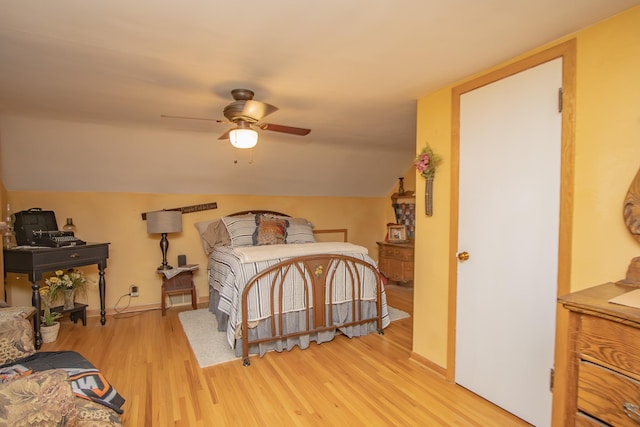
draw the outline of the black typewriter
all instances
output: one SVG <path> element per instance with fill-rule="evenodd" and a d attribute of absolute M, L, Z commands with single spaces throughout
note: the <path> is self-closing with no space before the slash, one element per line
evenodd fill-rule
<path fill-rule="evenodd" d="M 74 236 L 74 231 L 58 230 L 57 222 L 53 211 L 44 211 L 39 208 L 30 208 L 32 209 L 18 212 L 14 215 L 15 220 L 14 227 L 16 242 L 19 246 L 34 246 L 57 247 L 79 245 L 83 245 L 87 243 Z"/>
<path fill-rule="evenodd" d="M 68 246 L 83 245 L 87 243 L 74 236 L 74 232 L 57 230 L 53 231 L 45 231 L 39 230 L 37 231 L 33 231 L 34 236 L 33 245 L 38 246 L 55 247 Z"/>

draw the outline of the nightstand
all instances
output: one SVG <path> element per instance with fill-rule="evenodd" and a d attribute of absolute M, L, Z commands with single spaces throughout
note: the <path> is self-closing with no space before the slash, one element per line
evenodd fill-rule
<path fill-rule="evenodd" d="M 197 267 L 190 270 L 181 271 L 172 277 L 168 278 L 163 271 L 159 271 L 162 276 L 163 284 L 162 282 L 161 303 L 162 315 L 166 315 L 166 297 L 172 295 L 179 295 L 189 293 L 191 293 L 192 306 L 193 310 L 197 309 L 197 302 L 196 289 L 193 277 L 193 270 L 198 268 Z"/>

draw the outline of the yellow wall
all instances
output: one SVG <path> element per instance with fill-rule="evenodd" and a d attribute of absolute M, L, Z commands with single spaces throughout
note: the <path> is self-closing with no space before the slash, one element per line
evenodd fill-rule
<path fill-rule="evenodd" d="M 571 289 L 575 290 L 623 278 L 631 258 L 638 255 L 640 248 L 625 227 L 622 217 L 622 200 L 640 164 L 640 53 L 640 7 L 637 7 L 573 34 L 577 41 L 577 75 L 574 198 Z M 448 265 L 450 218 L 450 171 L 448 161 L 451 149 L 451 91 L 460 81 L 440 89 L 420 99 L 418 103 L 416 152 L 420 151 L 427 141 L 435 151 L 443 156 L 444 161 L 437 173 L 434 185 L 434 217 L 428 217 L 418 214 L 417 218 L 413 351 L 439 366 L 446 367 L 447 353 L 447 303 L 449 283 Z M 564 38 L 506 62 L 494 69 L 523 58 L 568 38 Z M 418 195 L 424 191 L 424 180 L 417 177 Z M 417 212 L 424 211 L 423 199 L 417 197 Z M 492 70 L 486 70 L 463 81 L 468 80 Z"/>
<path fill-rule="evenodd" d="M 366 246 L 373 258 L 377 258 L 376 240 L 382 240 L 386 231 L 386 211 L 391 201 L 385 198 L 278 197 L 235 195 L 188 195 L 113 193 L 81 193 L 9 192 L 9 201 L 14 212 L 35 207 L 54 211 L 60 227 L 64 224 L 65 218 L 71 217 L 78 229 L 76 235 L 83 240 L 93 242 L 110 242 L 110 255 L 105 277 L 107 284 L 106 298 L 107 312 L 111 311 L 121 296 L 128 293 L 130 284 L 138 284 L 140 296 L 131 300 L 131 306 L 158 307 L 160 302 L 160 278 L 156 271 L 162 260 L 158 235 L 147 235 L 146 224 L 141 218 L 141 212 L 215 202 L 219 209 L 183 214 L 183 232 L 169 235 L 168 263 L 176 265 L 178 254 L 186 254 L 188 263 L 200 263 L 200 270 L 195 274 L 199 301 L 208 300 L 208 290 L 206 276 L 207 261 L 194 223 L 249 209 L 270 209 L 311 220 L 318 229 L 348 228 L 350 242 Z M 9 300 L 14 304 L 30 304 L 31 290 L 26 276 L 11 274 L 7 277 Z M 96 285 L 89 288 L 88 297 L 90 308 L 95 313 L 99 306 Z M 97 270 L 95 266 L 83 270 L 97 283 Z M 129 302 L 126 296 L 118 305 L 120 309 Z"/>

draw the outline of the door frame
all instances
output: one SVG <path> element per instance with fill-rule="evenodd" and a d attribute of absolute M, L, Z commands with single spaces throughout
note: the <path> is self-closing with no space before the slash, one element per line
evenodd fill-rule
<path fill-rule="evenodd" d="M 457 289 L 457 269 L 459 188 L 460 97 L 465 93 L 555 59 L 563 58 L 562 79 L 563 90 L 562 101 L 560 197 L 557 292 L 557 297 L 570 292 L 573 209 L 576 76 L 576 39 L 572 39 L 485 74 L 452 88 L 451 159 L 451 212 L 449 236 L 450 245 L 449 254 L 448 328 L 447 351 L 447 369 L 446 376 L 448 381 L 455 382 L 455 372 Z M 563 425 L 562 403 L 564 399 L 567 384 L 564 380 L 566 369 L 567 336 L 568 316 L 565 310 L 556 310 L 556 329 L 554 363 L 556 380 L 553 390 L 553 425 Z"/>

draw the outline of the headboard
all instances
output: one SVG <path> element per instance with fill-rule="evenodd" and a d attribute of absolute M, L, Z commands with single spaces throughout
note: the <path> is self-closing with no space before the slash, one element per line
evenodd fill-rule
<path fill-rule="evenodd" d="M 341 236 L 343 242 L 348 242 L 348 229 L 313 229 L 313 234 L 317 237 L 321 235 L 329 237 L 332 235 L 337 235 Z M 290 215 L 275 211 L 267 210 L 248 210 L 230 214 L 227 216 L 237 216 L 251 214 L 263 214 L 279 216 L 286 217 L 291 217 Z M 335 239 L 327 239 L 331 241 L 335 241 Z M 323 240 L 322 237 L 318 239 Z"/>
<path fill-rule="evenodd" d="M 230 214 L 227 216 L 237 216 L 251 214 L 263 214 L 279 216 L 290 217 L 290 215 L 274 211 L 268 210 L 246 210 L 248 211 L 243 211 Z"/>

